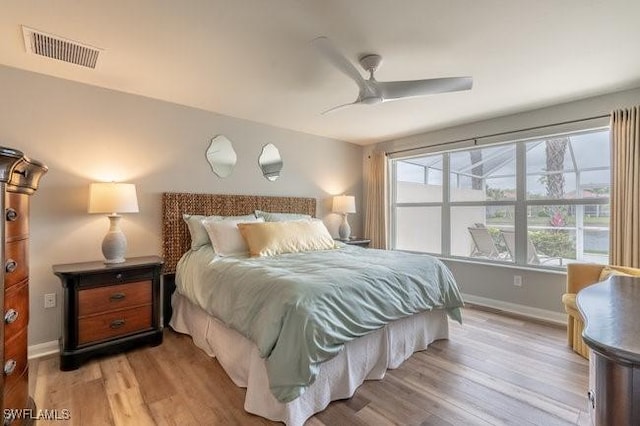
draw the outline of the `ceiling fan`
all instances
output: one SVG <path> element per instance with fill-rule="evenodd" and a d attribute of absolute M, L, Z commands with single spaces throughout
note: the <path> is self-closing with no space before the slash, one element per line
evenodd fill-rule
<path fill-rule="evenodd" d="M 375 54 L 366 54 L 359 57 L 359 62 L 363 69 L 369 73 L 369 78 L 365 79 L 349 60 L 339 51 L 327 37 L 322 36 L 314 39 L 312 43 L 328 60 L 332 65 L 356 82 L 359 88 L 358 98 L 354 102 L 337 106 L 322 112 L 324 114 L 352 105 L 362 104 L 371 105 L 389 101 L 441 93 L 468 90 L 472 88 L 473 82 L 472 77 L 453 77 L 406 81 L 378 82 L 374 77 L 374 73 L 382 62 L 382 56 Z"/>

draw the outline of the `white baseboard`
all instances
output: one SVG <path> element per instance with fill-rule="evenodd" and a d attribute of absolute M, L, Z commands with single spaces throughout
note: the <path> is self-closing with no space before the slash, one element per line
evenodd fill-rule
<path fill-rule="evenodd" d="M 546 321 L 562 325 L 566 325 L 567 321 L 567 315 L 563 313 L 517 304 L 507 302 L 468 294 L 462 294 L 464 300 L 472 304 L 483 306 L 523 316 Z"/>
<path fill-rule="evenodd" d="M 59 351 L 59 344 L 58 340 L 53 340 L 55 341 L 51 341 L 33 345 L 28 346 L 28 360 L 35 359 L 54 354 L 57 354 Z"/>

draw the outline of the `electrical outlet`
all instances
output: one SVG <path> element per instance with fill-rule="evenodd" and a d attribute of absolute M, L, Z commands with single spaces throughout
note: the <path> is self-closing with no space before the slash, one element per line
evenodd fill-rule
<path fill-rule="evenodd" d="M 519 287 L 523 286 L 522 285 L 522 276 L 518 275 L 514 275 L 513 281 L 513 285 Z"/>
<path fill-rule="evenodd" d="M 52 308 L 56 307 L 56 293 L 50 293 L 44 295 L 44 308 Z"/>

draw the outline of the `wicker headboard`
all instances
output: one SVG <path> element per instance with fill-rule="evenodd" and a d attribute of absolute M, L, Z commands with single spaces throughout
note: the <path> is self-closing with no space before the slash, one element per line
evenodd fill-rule
<path fill-rule="evenodd" d="M 315 217 L 316 213 L 316 198 L 311 198 L 238 195 L 179 193 L 162 193 L 163 240 L 164 274 L 174 273 L 178 261 L 185 252 L 190 249 L 190 236 L 187 226 L 182 217 L 184 213 L 193 214 L 231 216 L 251 214 L 256 210 L 262 210 L 272 212 L 299 213 L 308 214 Z"/>

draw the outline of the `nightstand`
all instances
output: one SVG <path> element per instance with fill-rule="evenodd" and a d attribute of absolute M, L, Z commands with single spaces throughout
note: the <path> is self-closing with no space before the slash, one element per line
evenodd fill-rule
<path fill-rule="evenodd" d="M 369 245 L 371 241 L 370 239 L 356 238 L 352 238 L 354 239 L 345 240 L 337 239 L 335 240 L 350 245 L 354 245 L 367 248 Z"/>
<path fill-rule="evenodd" d="M 101 261 L 58 265 L 53 266 L 53 272 L 61 279 L 64 292 L 63 299 L 63 328 L 60 343 L 60 369 L 64 371 L 77 369 L 84 361 L 94 356 L 117 353 L 142 345 L 148 344 L 154 346 L 162 343 L 162 329 L 160 319 L 160 280 L 163 261 L 159 256 L 128 258 L 124 263 L 114 264 L 105 264 Z"/>

